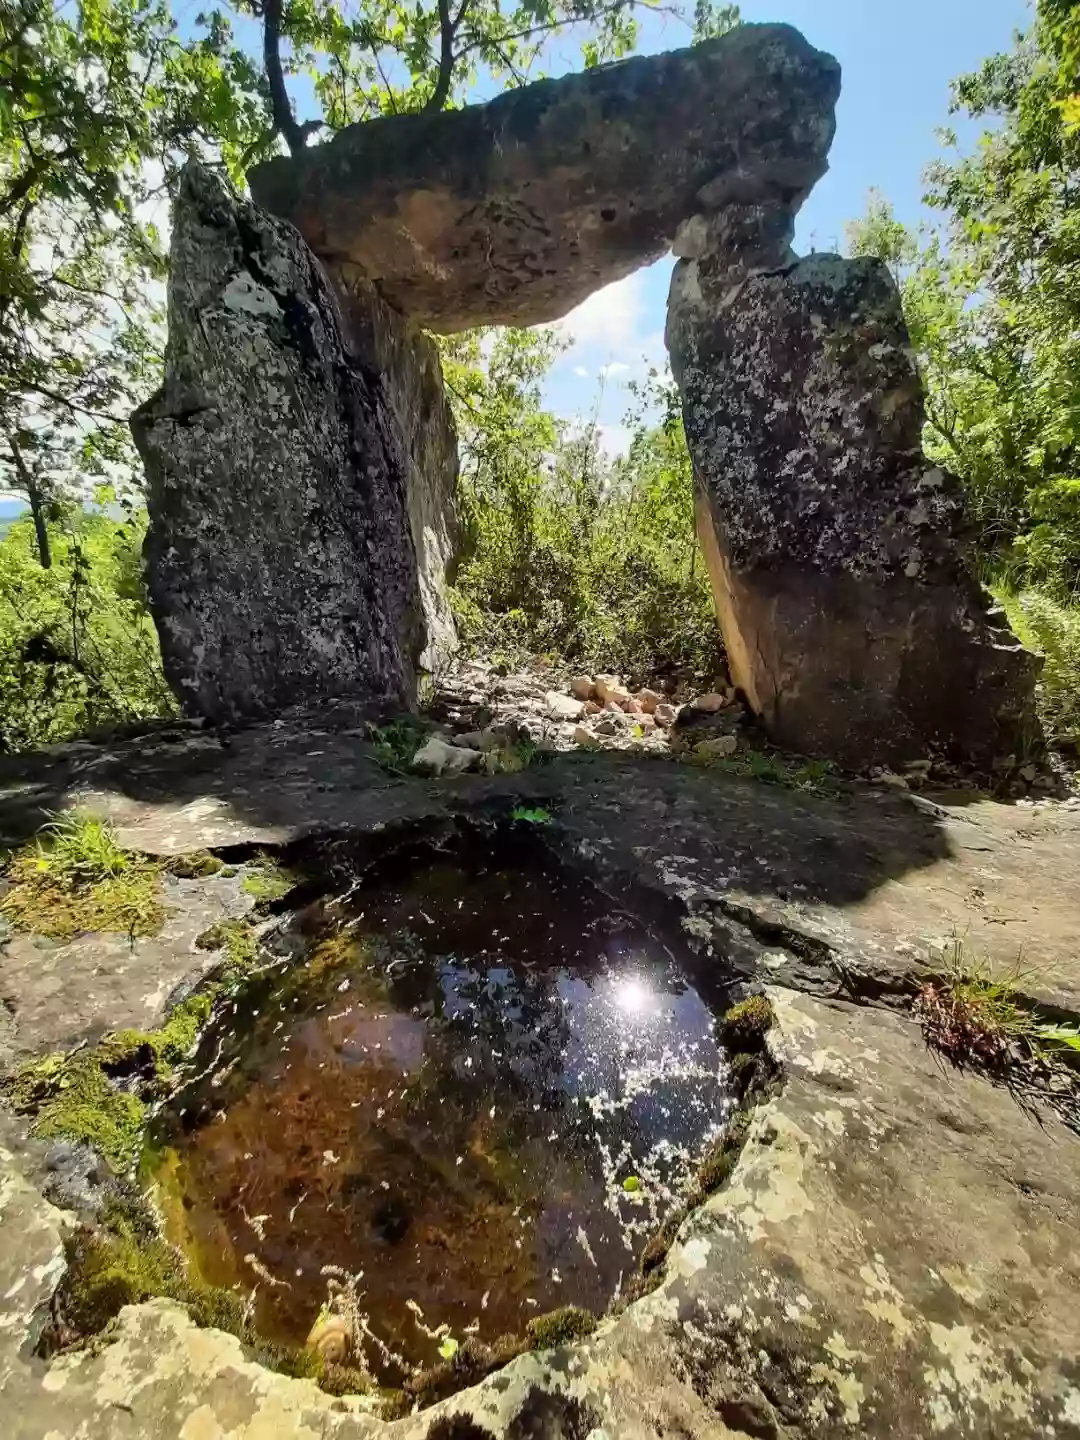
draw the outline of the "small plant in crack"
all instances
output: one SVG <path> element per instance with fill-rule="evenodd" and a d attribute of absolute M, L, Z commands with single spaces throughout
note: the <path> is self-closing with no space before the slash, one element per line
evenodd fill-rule
<path fill-rule="evenodd" d="M 396 777 L 407 776 L 411 771 L 413 757 L 427 736 L 427 730 L 418 722 L 408 716 L 381 726 L 370 725 L 368 729 L 377 762 L 383 770 Z"/>
<path fill-rule="evenodd" d="M 956 1068 L 977 1070 L 1009 1088 L 1025 1108 L 1046 1104 L 1072 1129 L 1080 1133 L 1080 1083 L 1074 1057 L 1080 1053 L 1080 1026 L 1052 1022 L 1024 997 L 1020 987 L 1032 972 L 1022 970 L 1019 959 L 1006 975 L 995 975 L 987 961 L 971 955 L 961 938 L 953 938 L 928 966 L 912 1005 L 928 1045 Z"/>

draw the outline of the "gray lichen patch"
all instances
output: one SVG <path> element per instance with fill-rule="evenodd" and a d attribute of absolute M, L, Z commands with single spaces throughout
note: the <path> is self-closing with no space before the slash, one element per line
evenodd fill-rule
<path fill-rule="evenodd" d="M 341 695 L 400 706 L 414 697 L 416 665 L 427 641 L 419 566 L 427 564 L 426 586 L 440 586 L 448 542 L 416 551 L 424 517 L 434 520 L 449 503 L 445 472 L 437 477 L 428 507 L 412 491 L 422 482 L 380 372 L 353 359 L 337 298 L 322 268 L 295 231 L 230 195 L 220 180 L 192 164 L 185 171 L 174 216 L 164 388 L 133 416 L 133 431 L 147 470 L 150 527 L 146 544 L 151 597 L 167 675 L 188 713 L 233 720 L 275 712 L 290 704 Z M 449 426 L 445 404 L 431 420 Z"/>

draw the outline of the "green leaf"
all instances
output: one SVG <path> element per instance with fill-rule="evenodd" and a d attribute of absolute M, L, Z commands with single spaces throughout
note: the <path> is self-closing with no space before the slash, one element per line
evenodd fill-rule
<path fill-rule="evenodd" d="M 511 819 L 539 825 L 550 823 L 552 816 L 548 810 L 540 808 L 517 807 L 511 813 Z"/>
<path fill-rule="evenodd" d="M 448 1336 L 443 1339 L 438 1348 L 438 1352 L 443 1359 L 450 1360 L 455 1356 L 459 1349 L 459 1342 L 451 1336 Z"/>

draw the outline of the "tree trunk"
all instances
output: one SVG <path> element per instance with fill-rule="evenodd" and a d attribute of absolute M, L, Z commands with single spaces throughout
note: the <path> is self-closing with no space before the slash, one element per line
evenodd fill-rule
<path fill-rule="evenodd" d="M 50 569 L 52 564 L 50 543 L 47 526 L 44 498 L 35 478 L 26 463 L 15 435 L 9 434 L 7 438 L 14 460 L 20 483 L 28 496 L 34 527 L 39 558 L 42 569 Z"/>

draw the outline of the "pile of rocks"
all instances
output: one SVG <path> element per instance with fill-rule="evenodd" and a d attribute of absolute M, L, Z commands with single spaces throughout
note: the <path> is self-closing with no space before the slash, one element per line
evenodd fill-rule
<path fill-rule="evenodd" d="M 702 757 L 732 755 L 738 747 L 737 728 L 746 716 L 730 685 L 685 699 L 685 703 L 659 689 L 641 688 L 632 691 L 619 676 L 608 674 L 567 676 L 538 661 L 526 670 L 507 675 L 485 661 L 465 661 L 443 677 L 423 709 L 439 728 L 415 753 L 413 767 L 435 774 L 455 774 L 474 769 L 491 773 L 520 767 L 529 745 L 550 753 L 580 748 L 655 751 L 693 751 Z"/>

